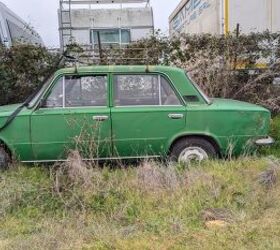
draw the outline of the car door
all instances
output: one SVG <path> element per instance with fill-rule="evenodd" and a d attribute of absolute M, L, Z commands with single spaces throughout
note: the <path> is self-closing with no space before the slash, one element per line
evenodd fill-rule
<path fill-rule="evenodd" d="M 115 74 L 113 77 L 113 106 L 111 110 L 112 128 L 113 128 L 112 135 L 114 154 L 121 157 L 135 157 L 160 156 L 167 153 L 167 147 L 169 140 L 182 131 L 185 127 L 185 117 L 186 109 L 180 97 L 167 77 L 157 74 Z"/>
<path fill-rule="evenodd" d="M 83 158 L 87 159 L 107 157 L 111 155 L 111 124 L 109 103 L 108 84 L 109 80 L 108 75 L 84 75 L 80 76 L 66 75 L 56 79 L 41 102 L 40 107 L 35 110 L 31 116 L 31 136 L 34 159 L 44 161 L 61 159 L 65 159 L 70 150 L 77 149 L 82 153 Z"/>

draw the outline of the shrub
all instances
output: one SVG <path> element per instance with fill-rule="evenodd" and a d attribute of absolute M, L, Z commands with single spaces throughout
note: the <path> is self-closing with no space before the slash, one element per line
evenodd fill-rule
<path fill-rule="evenodd" d="M 57 54 L 52 54 L 44 47 L 40 47 L 32 45 L 22 44 L 18 44 L 8 48 L 0 46 L 0 105 L 22 102 L 31 94 L 32 94 L 37 87 L 40 86 L 43 80 L 49 73 L 53 66 L 57 60 L 58 56 Z"/>
<path fill-rule="evenodd" d="M 275 34 L 267 32 L 261 33 L 254 33 L 247 35 L 241 35 L 231 34 L 227 36 L 215 36 L 207 34 L 199 35 L 195 35 L 183 34 L 179 37 L 169 38 L 163 36 L 157 32 L 156 35 L 148 39 L 144 39 L 130 45 L 126 48 L 122 50 L 117 49 L 106 50 L 102 63 L 109 64 L 161 64 L 177 66 L 186 70 L 201 87 L 210 97 L 216 97 L 231 98 L 263 105 L 275 113 L 280 112 L 280 88 L 272 84 L 274 78 L 279 76 L 280 72 L 280 34 Z"/>
<path fill-rule="evenodd" d="M 246 101 L 265 106 L 275 113 L 280 112 L 280 88 L 272 84 L 274 78 L 280 76 L 280 34 L 267 32 L 261 33 L 254 33 L 247 35 L 237 35 L 233 33 L 227 36 L 215 36 L 207 34 L 199 35 L 182 34 L 180 37 L 168 38 L 156 31 L 156 35 L 132 44 L 123 49 L 111 48 L 104 48 L 102 58 L 98 61 L 95 53 L 88 55 L 77 45 L 70 46 L 69 50 L 80 60 L 86 59 L 85 64 L 160 64 L 177 66 L 186 70 L 210 97 L 218 97 L 229 98 Z M 0 47 L 0 105 L 22 101 L 37 87 L 53 66 L 58 56 L 51 54 L 46 48 L 19 44 L 9 48 Z"/>

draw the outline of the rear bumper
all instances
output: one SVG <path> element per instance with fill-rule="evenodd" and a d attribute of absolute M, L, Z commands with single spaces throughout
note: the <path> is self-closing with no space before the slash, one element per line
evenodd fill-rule
<path fill-rule="evenodd" d="M 255 144 L 258 146 L 269 146 L 274 144 L 275 142 L 273 138 L 271 137 L 264 137 L 266 138 L 261 138 L 255 141 Z"/>

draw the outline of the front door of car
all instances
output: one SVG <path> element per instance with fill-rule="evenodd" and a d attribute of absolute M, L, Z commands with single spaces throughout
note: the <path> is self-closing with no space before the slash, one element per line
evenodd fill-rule
<path fill-rule="evenodd" d="M 82 157 L 87 159 L 108 157 L 111 153 L 111 125 L 108 88 L 109 81 L 108 75 L 93 75 L 73 76 L 67 75 L 56 79 L 52 86 L 41 102 L 40 107 L 35 110 L 31 116 L 31 137 L 34 156 L 35 160 L 48 161 L 50 160 L 65 159 L 70 150 L 78 149 L 82 153 Z"/>
<path fill-rule="evenodd" d="M 117 74 L 113 76 L 113 106 L 111 110 L 112 126 L 112 139 L 115 156 L 126 157 L 161 156 L 167 152 L 167 146 L 170 139 L 181 132 L 185 128 L 186 116 L 186 107 L 184 106 L 180 97 L 169 80 L 164 76 L 157 74 Z"/>

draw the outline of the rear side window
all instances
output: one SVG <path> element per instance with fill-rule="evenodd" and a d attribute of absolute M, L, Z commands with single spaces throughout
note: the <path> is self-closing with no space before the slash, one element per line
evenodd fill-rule
<path fill-rule="evenodd" d="M 181 103 L 174 91 L 171 87 L 169 82 L 161 75 L 155 75 L 134 74 L 130 75 L 114 75 L 114 102 L 115 106 L 176 106 L 181 105 Z"/>

